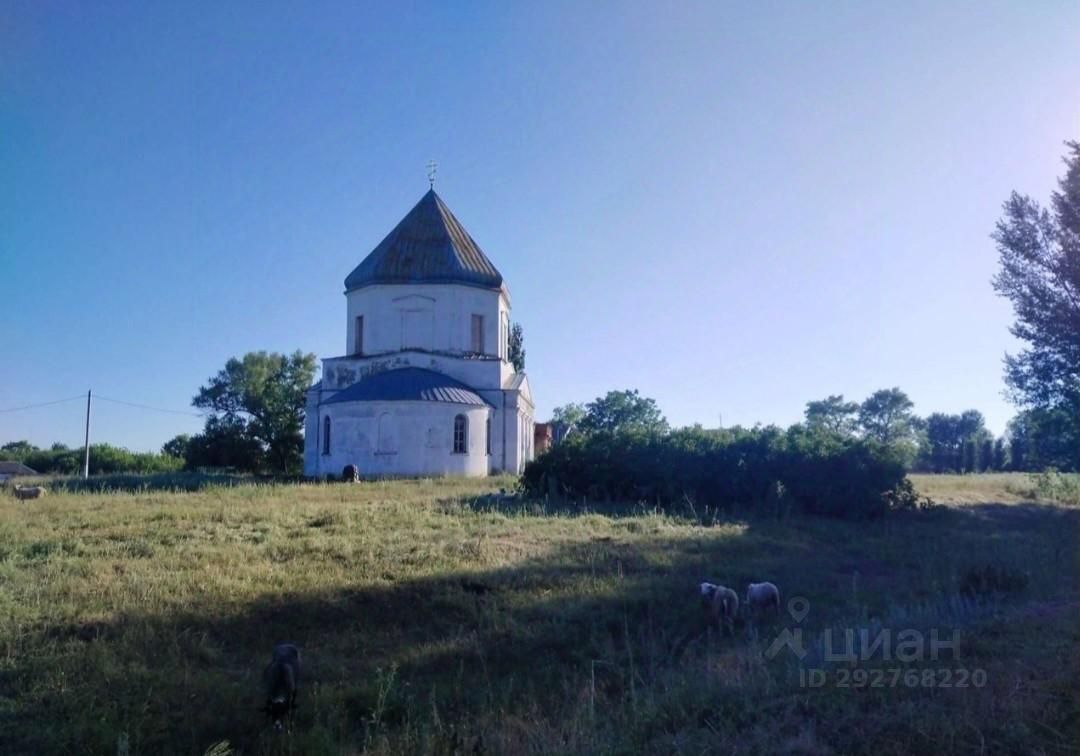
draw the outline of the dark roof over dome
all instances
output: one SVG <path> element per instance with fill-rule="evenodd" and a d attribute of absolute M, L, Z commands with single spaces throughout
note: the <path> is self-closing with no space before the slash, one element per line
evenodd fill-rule
<path fill-rule="evenodd" d="M 346 291 L 377 284 L 456 283 L 494 289 L 502 289 L 502 276 L 435 192 L 430 190 L 368 256 L 345 279 Z"/>
<path fill-rule="evenodd" d="M 444 374 L 420 368 L 410 367 L 380 372 L 365 378 L 340 391 L 324 403 L 328 404 L 358 401 L 421 401 L 483 406 L 490 404 L 468 386 Z"/>

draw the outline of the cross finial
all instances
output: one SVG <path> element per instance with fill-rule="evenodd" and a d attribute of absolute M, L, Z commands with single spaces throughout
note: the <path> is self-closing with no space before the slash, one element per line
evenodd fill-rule
<path fill-rule="evenodd" d="M 427 175 L 429 182 L 430 188 L 433 189 L 437 170 L 437 164 L 434 160 L 430 160 L 427 165 Z"/>

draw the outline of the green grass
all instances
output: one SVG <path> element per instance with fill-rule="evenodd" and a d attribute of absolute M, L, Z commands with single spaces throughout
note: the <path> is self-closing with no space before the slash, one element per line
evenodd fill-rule
<path fill-rule="evenodd" d="M 1025 499 L 1026 476 L 919 476 L 916 486 L 950 505 L 868 524 L 803 518 L 728 520 L 711 515 L 672 517 L 633 506 L 589 511 L 500 495 L 512 479 L 222 487 L 186 492 L 62 493 L 29 502 L 0 497 L 0 753 L 201 754 L 224 740 L 241 753 L 872 753 L 1069 752 L 1080 740 L 1080 509 Z M 695 587 L 706 578 L 739 588 L 752 580 L 773 579 L 786 597 L 805 596 L 811 609 L 800 627 L 814 649 L 827 628 L 937 629 L 960 634 L 957 658 L 908 665 L 911 669 L 984 668 L 987 685 L 979 688 L 801 688 L 794 656 L 764 657 L 763 648 L 792 618 L 740 625 L 735 638 L 723 638 L 703 627 Z M 298 710 L 290 734 L 274 737 L 261 713 L 259 677 L 274 641 L 297 641 L 306 662 Z M 897 661 L 872 660 L 862 667 L 892 669 Z"/>

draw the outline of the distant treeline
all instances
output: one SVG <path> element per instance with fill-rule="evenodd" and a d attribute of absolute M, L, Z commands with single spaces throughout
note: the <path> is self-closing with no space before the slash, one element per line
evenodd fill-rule
<path fill-rule="evenodd" d="M 91 444 L 89 470 L 92 475 L 119 473 L 158 473 L 176 471 L 184 467 L 184 459 L 164 453 L 146 452 L 134 452 L 105 443 Z M 71 448 L 58 442 L 47 449 L 38 448 L 26 441 L 16 441 L 0 446 L 0 460 L 19 461 L 40 474 L 73 475 L 82 472 L 85 452 L 83 447 Z"/>
<path fill-rule="evenodd" d="M 996 437 L 985 427 L 982 414 L 974 409 L 956 415 L 935 413 L 920 421 L 918 427 L 918 452 L 912 467 L 919 472 L 974 472 L 1007 471 L 1039 472 L 1046 470 L 1077 471 L 1080 463 L 1080 439 L 1075 438 L 1075 425 L 1064 410 L 1030 410 L 1021 413 L 1011 420 L 1004 436 Z"/>
<path fill-rule="evenodd" d="M 1004 435 L 996 438 L 986 427 L 983 414 L 975 409 L 956 414 L 934 413 L 924 418 L 914 414 L 912 400 L 897 387 L 878 390 L 861 402 L 847 402 L 841 394 L 806 403 L 803 422 L 793 427 L 846 440 L 871 440 L 887 447 L 909 469 L 920 472 L 954 473 L 1000 471 L 1040 472 L 1049 469 L 1077 471 L 1080 464 L 1080 444 L 1074 419 L 1064 410 L 1026 410 L 1011 420 Z M 558 436 L 620 430 L 641 430 L 653 433 L 668 433 L 669 425 L 654 400 L 643 397 L 636 391 L 613 391 L 587 405 L 569 404 L 555 409 L 552 417 Z"/>
<path fill-rule="evenodd" d="M 848 517 L 877 517 L 891 508 L 919 506 L 906 474 L 909 469 L 940 472 L 977 472 L 1004 470 L 1076 469 L 1076 443 L 1068 434 L 1069 424 L 1046 413 L 1024 412 L 1010 424 L 1007 438 L 995 438 L 986 428 L 982 414 L 972 409 L 955 416 L 938 412 L 924 419 L 913 414 L 913 403 L 899 387 L 876 391 L 861 403 L 845 401 L 842 394 L 807 403 L 804 421 L 785 429 L 774 426 L 707 429 L 699 426 L 672 430 L 655 401 L 634 391 L 613 391 L 586 405 L 572 404 L 556 408 L 553 419 L 560 442 L 527 466 L 522 481 L 529 494 L 647 501 L 663 506 L 703 506 L 782 513 L 791 510 Z"/>

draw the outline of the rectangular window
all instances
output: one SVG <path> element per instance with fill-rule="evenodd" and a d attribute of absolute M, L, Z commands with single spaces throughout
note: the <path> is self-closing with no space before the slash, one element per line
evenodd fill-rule
<path fill-rule="evenodd" d="M 492 451 L 491 420 L 489 417 L 486 422 L 486 451 L 487 455 L 491 455 Z"/>
<path fill-rule="evenodd" d="M 359 355 L 363 355 L 363 330 L 364 320 L 363 316 L 356 316 L 355 321 L 354 350 L 354 354 Z"/>
<path fill-rule="evenodd" d="M 483 316 L 474 314 L 473 313 L 471 323 L 471 342 L 472 352 L 479 354 L 484 354 L 484 329 Z"/>

